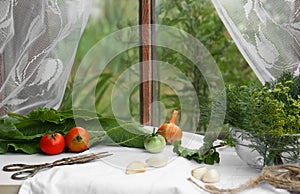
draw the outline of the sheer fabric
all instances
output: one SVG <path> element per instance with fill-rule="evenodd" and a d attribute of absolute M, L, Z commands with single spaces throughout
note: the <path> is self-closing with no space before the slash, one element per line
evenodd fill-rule
<path fill-rule="evenodd" d="M 218 13 L 239 49 L 251 67 L 262 83 L 275 80 L 284 72 L 294 72 L 295 74 L 299 74 L 300 40 L 300 4 L 298 0 L 212 0 L 213 3 Z"/>
<path fill-rule="evenodd" d="M 0 82 L 0 115 L 5 115 L 8 111 L 12 111 L 26 114 L 33 109 L 40 106 L 55 108 L 59 108 L 72 65 L 79 40 L 87 21 L 89 8 L 91 0 L 0 0 Z"/>

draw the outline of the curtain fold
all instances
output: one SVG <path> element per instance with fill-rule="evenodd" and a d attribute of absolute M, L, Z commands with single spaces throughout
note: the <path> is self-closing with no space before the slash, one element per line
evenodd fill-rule
<path fill-rule="evenodd" d="M 278 1 L 270 0 L 212 0 L 213 3 L 220 17 L 243 56 L 246 60 L 257 76 L 262 83 L 275 80 L 284 72 L 294 72 L 295 74 L 299 74 L 300 65 L 299 61 L 300 53 L 300 33 L 299 10 L 299 0 L 282 0 Z"/>
<path fill-rule="evenodd" d="M 0 114 L 4 115 L 10 111 L 26 114 L 30 111 L 40 106 L 52 108 L 58 108 L 63 97 L 66 85 L 73 63 L 78 43 L 88 19 L 91 1 L 83 0 L 5 0 L 0 2 L 0 55 L 2 58 L 0 72 L 2 82 L 0 82 Z"/>

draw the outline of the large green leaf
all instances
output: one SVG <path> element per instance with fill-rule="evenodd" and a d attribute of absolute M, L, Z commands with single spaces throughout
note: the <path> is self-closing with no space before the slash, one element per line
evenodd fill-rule
<path fill-rule="evenodd" d="M 114 118 L 100 117 L 97 121 L 93 120 L 91 120 L 85 121 L 84 125 L 88 131 L 90 131 L 97 135 L 105 133 L 105 137 L 100 140 L 101 143 L 106 144 L 111 144 L 125 146 L 129 147 L 144 148 L 144 140 L 146 136 L 150 134 L 150 132 L 147 132 L 143 127 L 136 123 L 130 122 L 125 122 L 121 120 L 118 120 Z M 101 127 L 99 125 L 100 123 Z"/>
<path fill-rule="evenodd" d="M 112 139 L 114 143 L 124 146 L 131 147 L 144 148 L 144 140 L 147 135 L 150 135 L 143 128 L 133 123 L 127 123 L 129 124 L 124 124 L 110 128 L 105 132 L 107 132 L 107 136 Z"/>
<path fill-rule="evenodd" d="M 0 153 L 2 154 L 7 152 L 9 144 L 8 146 L 8 144 L 4 142 L 0 142 Z"/>
<path fill-rule="evenodd" d="M 13 119 L 7 118 L 0 118 L 0 139 L 11 139 L 9 138 L 16 139 L 22 139 L 24 137 L 22 133 L 17 129 L 14 123 L 15 121 Z"/>
<path fill-rule="evenodd" d="M 40 152 L 39 141 L 39 139 L 33 139 L 35 140 L 20 142 L 16 142 L 10 143 L 7 145 L 11 147 L 15 150 L 12 150 L 18 152 L 23 152 L 28 154 L 32 154 Z"/>
<path fill-rule="evenodd" d="M 88 145 L 92 146 L 97 143 L 109 144 L 113 144 L 130 147 L 143 148 L 143 144 L 145 137 L 150 133 L 145 131 L 143 127 L 136 123 L 123 121 L 112 118 L 105 118 L 91 112 L 85 111 L 75 111 L 75 116 L 72 111 L 67 111 L 63 112 L 54 110 L 52 109 L 40 108 L 33 111 L 27 116 L 10 113 L 8 117 L 0 118 L 0 153 L 5 153 L 8 151 L 19 151 L 30 154 L 40 152 L 39 145 L 39 139 L 47 133 L 54 132 L 59 132 L 65 135 L 71 128 L 75 127 L 77 123 L 81 124 L 88 130 L 91 137 L 90 144 Z M 101 126 L 100 128 L 99 122 Z"/>

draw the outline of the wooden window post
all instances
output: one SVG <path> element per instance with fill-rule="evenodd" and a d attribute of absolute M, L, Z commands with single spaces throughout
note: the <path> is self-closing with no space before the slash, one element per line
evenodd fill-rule
<path fill-rule="evenodd" d="M 151 60 L 152 60 L 152 33 L 151 24 L 155 22 L 153 22 L 153 14 L 152 9 L 155 0 L 139 0 L 139 14 L 140 36 L 141 45 L 140 50 L 140 79 L 141 83 L 140 88 L 140 120 L 141 124 L 146 125 L 152 125 L 152 121 L 151 114 L 152 110 L 151 105 L 153 101 L 153 68 Z"/>

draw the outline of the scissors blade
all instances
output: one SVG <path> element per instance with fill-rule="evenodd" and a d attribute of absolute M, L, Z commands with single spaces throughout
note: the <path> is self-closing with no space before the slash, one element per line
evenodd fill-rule
<path fill-rule="evenodd" d="M 109 156 L 114 155 L 111 153 L 105 152 L 102 152 L 94 154 L 95 155 L 97 159 Z"/>
<path fill-rule="evenodd" d="M 98 159 L 112 155 L 112 153 L 104 152 L 99 152 L 101 153 L 98 153 L 94 154 L 96 153 L 87 154 L 71 158 L 67 161 L 67 165 L 68 164 L 85 163 L 93 160 Z"/>
<path fill-rule="evenodd" d="M 54 165 L 52 166 L 68 165 L 81 163 L 85 163 L 99 158 L 106 157 L 112 155 L 111 153 L 105 152 L 101 152 L 96 154 L 94 153 L 93 153 L 81 155 L 71 157 L 63 158 L 52 163 Z"/>

